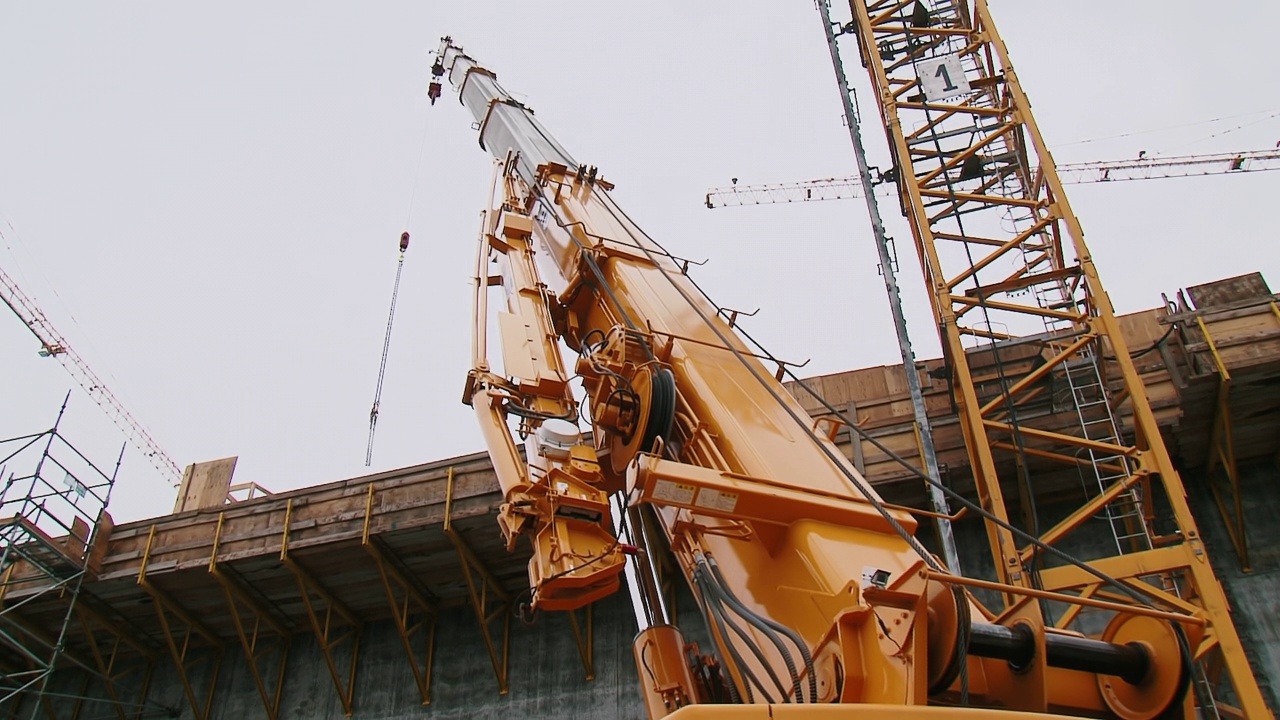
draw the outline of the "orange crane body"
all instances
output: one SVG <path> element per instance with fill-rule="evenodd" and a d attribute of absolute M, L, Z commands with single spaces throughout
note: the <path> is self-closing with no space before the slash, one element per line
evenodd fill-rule
<path fill-rule="evenodd" d="M 780 383 L 787 367 L 740 337 L 727 315 L 687 276 L 687 265 L 643 232 L 610 197 L 610 184 L 595 167 L 579 163 L 484 69 L 446 36 L 437 54 L 436 77 L 447 76 L 478 124 L 480 144 L 494 156 L 493 188 L 481 222 L 475 268 L 473 363 L 462 398 L 477 414 L 505 499 L 498 521 L 510 548 L 525 535 L 534 549 L 529 574 L 533 609 L 572 610 L 616 592 L 625 573 L 640 629 L 634 647 L 641 688 L 650 717 L 724 715 L 723 701 L 768 705 L 795 717 L 969 717 L 975 710 L 944 707 L 961 702 L 1007 711 L 1102 716 L 1115 710 L 1104 689 L 1121 682 L 1137 717 L 1153 717 L 1183 701 L 1187 687 L 1185 647 L 1204 625 L 1201 619 L 1155 608 L 1079 600 L 1119 610 L 1103 641 L 1045 627 L 1033 590 L 995 583 L 1014 598 L 999 614 L 982 608 L 961 588 L 979 582 L 953 576 L 913 538 L 918 523 L 909 510 L 886 504 L 834 444 L 839 421 L 813 422 Z M 669 549 L 698 599 L 716 650 L 703 656 L 687 646 L 667 613 L 654 556 Z M 496 312 L 504 362 L 496 370 L 487 356 L 490 288 L 502 287 L 506 307 Z M 587 393 L 580 405 L 571 386 L 576 375 Z M 561 342 L 578 355 L 571 365 L 561 356 Z M 753 718 L 763 712 L 736 707 L 733 713 Z"/>

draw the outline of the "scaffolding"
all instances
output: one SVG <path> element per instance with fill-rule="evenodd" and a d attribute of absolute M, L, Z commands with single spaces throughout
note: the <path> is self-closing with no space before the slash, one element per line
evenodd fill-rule
<path fill-rule="evenodd" d="M 75 621 L 83 583 L 94 574 L 95 549 L 104 545 L 111 524 L 106 511 L 125 448 L 108 474 L 63 437 L 60 431 L 70 393 L 60 407 L 52 428 L 38 433 L 0 440 L 0 475 L 5 481 L 0 496 L 0 715 L 12 719 L 29 709 L 30 717 L 51 713 L 52 677 L 58 667 L 78 664 L 93 675 L 100 671 L 65 651 L 73 629 L 83 625 Z M 58 621 L 33 624 L 28 615 L 49 611 L 62 615 Z M 35 467 L 29 474 L 21 474 L 22 467 Z"/>

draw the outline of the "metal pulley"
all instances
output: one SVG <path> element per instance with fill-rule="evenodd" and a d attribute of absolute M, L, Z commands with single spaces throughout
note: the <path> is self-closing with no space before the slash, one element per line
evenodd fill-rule
<path fill-rule="evenodd" d="M 431 69 L 433 78 L 429 85 L 427 93 L 432 105 L 442 95 L 442 84 L 440 78 L 444 75 L 445 71 L 442 54 L 438 53 L 434 63 Z M 441 40 L 447 43 L 450 38 L 446 37 Z"/>

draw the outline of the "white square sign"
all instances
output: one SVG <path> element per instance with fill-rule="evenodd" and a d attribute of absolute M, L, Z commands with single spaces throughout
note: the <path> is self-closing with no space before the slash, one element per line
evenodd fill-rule
<path fill-rule="evenodd" d="M 952 54 L 918 61 L 915 66 L 925 99 L 929 102 L 938 102 L 971 92 L 971 88 L 957 55 Z"/>

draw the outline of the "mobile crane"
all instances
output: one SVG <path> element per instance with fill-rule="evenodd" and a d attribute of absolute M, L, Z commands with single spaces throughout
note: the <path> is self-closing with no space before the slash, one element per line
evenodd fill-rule
<path fill-rule="evenodd" d="M 1243 715 L 1267 716 L 1254 677 L 1236 665 L 1239 641 L 1109 306 L 983 2 L 853 1 L 848 25 L 880 93 L 885 122 L 902 163 L 917 157 L 895 114 L 906 107 L 985 120 L 967 139 L 985 149 L 1006 142 L 1008 167 L 983 168 L 965 187 L 938 190 L 928 182 L 955 178 L 976 150 L 920 153 L 943 168 L 903 178 L 899 193 L 924 255 L 981 503 L 952 497 L 984 521 L 996 561 L 997 583 L 954 575 L 915 538 L 918 511 L 886 503 L 837 448 L 838 411 L 813 421 L 781 385 L 791 369 L 759 347 L 692 281 L 686 263 L 643 232 L 610 196 L 613 186 L 596 167 L 579 162 L 485 69 L 446 36 L 437 53 L 429 95 L 436 100 L 445 76 L 476 121 L 481 146 L 494 156 L 491 197 L 482 214 L 474 272 L 472 363 L 462 397 L 477 415 L 505 499 L 497 521 L 510 549 L 525 535 L 533 549 L 529 573 L 532 610 L 574 610 L 618 591 L 625 575 L 640 629 L 633 646 L 642 696 L 650 717 L 1043 717 L 1045 713 L 1126 718 L 1194 717 L 1201 660 L 1221 651 Z M 1114 354 L 1135 419 L 1135 441 L 1048 431 L 1020 422 L 1018 409 L 1052 372 L 1072 377 L 1104 345 Z M 1048 282 L 1068 295 L 1065 301 L 1034 306 L 1033 316 L 1059 320 L 1038 337 L 1050 361 L 1003 384 L 1001 396 L 979 393 L 966 365 L 965 336 L 998 343 L 1017 339 L 988 329 L 963 335 L 959 302 L 986 312 L 1012 310 L 997 292 L 1036 290 Z M 1028 253 L 1025 268 L 997 284 L 976 284 L 977 267 L 950 283 L 930 245 L 941 233 L 930 220 L 979 203 L 994 186 L 1052 194 L 1052 203 L 992 194 L 991 204 L 1026 211 L 1032 220 L 995 247 Z M 1059 459 L 1113 472 L 1080 512 L 1039 536 L 1013 527 L 1004 509 L 994 453 L 1016 445 L 1023 457 Z M 1178 528 L 1115 562 L 1084 563 L 1054 545 L 1067 531 L 1158 482 L 1169 493 Z M 697 600 L 715 649 L 705 655 L 686 643 L 664 600 L 656 557 L 670 551 Z M 950 74 L 944 87 L 977 86 L 975 110 L 917 95 L 938 66 Z M 500 370 L 488 360 L 490 288 L 501 288 L 506 305 L 495 312 L 503 352 Z M 1105 617 L 1105 627 L 1089 635 L 1069 628 L 1085 609 Z M 987 610 L 966 590 L 974 586 L 999 592 L 1005 607 Z M 1074 585 L 1037 567 L 1046 556 L 1079 579 Z M 895 72 L 930 62 L 912 81 L 885 73 L 896 56 Z M 1067 609 L 1054 626 L 1041 602 Z M 1028 172 L 1027 149 L 1040 156 L 1034 179 Z M 978 292 L 952 294 L 967 278 Z M 951 234 L 990 247 L 989 237 Z M 573 394 L 576 379 L 587 392 L 582 403 Z M 1090 453 L 1063 455 L 1061 443 Z M 577 354 L 569 365 L 560 345 Z"/>

